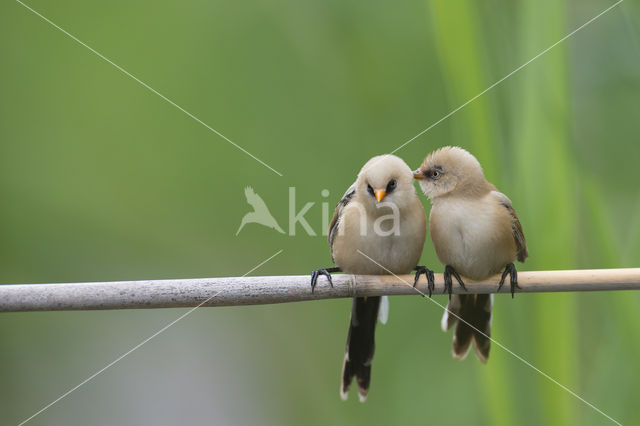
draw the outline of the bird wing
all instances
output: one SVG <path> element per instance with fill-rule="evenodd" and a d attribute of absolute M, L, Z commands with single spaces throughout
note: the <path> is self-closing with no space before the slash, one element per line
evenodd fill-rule
<path fill-rule="evenodd" d="M 497 191 L 494 191 L 498 197 L 499 201 L 508 211 L 512 219 L 512 230 L 517 250 L 517 260 L 523 263 L 528 256 L 528 252 L 522 227 L 517 214 L 513 207 L 510 199 L 505 195 Z"/>
<path fill-rule="evenodd" d="M 355 184 L 353 184 L 345 193 L 340 201 L 337 205 L 335 209 L 334 214 L 330 223 L 329 228 L 329 237 L 328 237 L 331 248 L 333 259 L 333 242 L 335 233 L 338 229 L 338 225 L 345 207 L 347 206 L 355 194 Z"/>
<path fill-rule="evenodd" d="M 260 196 L 254 191 L 252 187 L 249 186 L 245 188 L 245 195 L 248 203 L 253 207 L 255 212 L 262 211 L 269 211 L 266 205 Z"/>

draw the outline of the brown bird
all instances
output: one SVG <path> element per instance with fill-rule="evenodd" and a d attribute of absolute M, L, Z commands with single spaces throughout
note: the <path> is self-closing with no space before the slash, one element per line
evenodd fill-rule
<path fill-rule="evenodd" d="M 432 203 L 430 218 L 430 234 L 438 257 L 444 265 L 445 290 L 450 293 L 450 300 L 442 320 L 442 327 L 445 332 L 457 323 L 454 335 L 452 355 L 463 360 L 473 342 L 476 354 L 482 362 L 486 362 L 489 356 L 493 295 L 451 295 L 453 276 L 464 289 L 464 284 L 460 275 L 475 280 L 483 280 L 504 270 L 499 285 L 499 290 L 509 274 L 512 297 L 518 285 L 514 260 L 524 262 L 528 255 L 525 238 L 517 215 L 508 197 L 497 190 L 495 186 L 486 180 L 481 165 L 473 155 L 460 147 L 443 147 L 428 155 L 420 167 L 414 173 L 414 178 L 419 180 L 419 184 Z M 458 321 L 458 317 L 465 321 Z"/>
<path fill-rule="evenodd" d="M 337 267 L 314 270 L 311 279 L 312 292 L 320 275 L 325 275 L 331 283 L 331 272 L 343 272 L 353 274 L 404 274 L 416 270 L 415 283 L 423 272 L 433 284 L 433 272 L 422 266 L 416 266 L 421 256 L 426 235 L 426 215 L 413 186 L 412 171 L 402 159 L 392 155 L 381 155 L 373 158 L 366 163 L 359 173 L 356 181 L 347 191 L 337 206 L 330 225 L 329 238 L 332 258 Z M 385 300 L 380 297 L 355 297 L 353 303 L 342 373 L 340 392 L 343 399 L 347 399 L 347 393 L 354 376 L 357 382 L 360 401 L 365 402 L 370 386 L 371 366 L 375 348 L 374 337 L 377 317 L 386 318 Z"/>

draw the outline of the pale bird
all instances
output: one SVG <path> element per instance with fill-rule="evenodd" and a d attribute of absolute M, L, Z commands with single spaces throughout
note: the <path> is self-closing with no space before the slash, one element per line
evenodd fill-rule
<path fill-rule="evenodd" d="M 281 233 L 285 233 L 284 232 L 270 212 L 265 203 L 259 195 L 255 193 L 252 187 L 245 187 L 245 194 L 247 202 L 253 207 L 254 211 L 248 213 L 242 218 L 241 223 L 236 233 L 236 236 L 247 223 L 257 223 L 276 230 Z"/>
<path fill-rule="evenodd" d="M 517 273 L 513 261 L 524 262 L 528 255 L 525 239 L 520 222 L 509 198 L 497 190 L 495 186 L 486 180 L 480 164 L 472 154 L 459 147 L 443 147 L 428 155 L 414 176 L 432 203 L 430 218 L 430 234 L 438 257 L 445 266 L 445 289 L 451 296 L 452 276 L 464 287 L 460 274 L 473 280 L 482 280 L 500 272 L 504 268 L 498 289 L 502 287 L 508 274 L 510 278 L 512 298 L 517 286 Z M 493 295 L 461 295 L 452 295 L 442 320 L 442 327 L 445 332 L 457 323 L 454 335 L 452 354 L 456 358 L 463 360 L 473 342 L 476 354 L 481 361 L 486 362 L 489 356 Z M 456 315 L 467 322 L 459 321 Z"/>
<path fill-rule="evenodd" d="M 412 171 L 402 159 L 392 155 L 383 155 L 372 158 L 363 166 L 355 182 L 347 191 L 337 206 L 330 225 L 329 238 L 332 259 L 338 267 L 313 270 L 311 282 L 312 292 L 320 275 L 325 275 L 331 283 L 331 272 L 343 272 L 353 274 L 404 274 L 416 270 L 415 283 L 423 272 L 432 283 L 434 273 L 423 266 L 417 266 L 421 255 L 426 235 L 426 216 L 412 183 Z M 345 400 L 352 380 L 356 379 L 360 401 L 364 402 L 369 390 L 371 374 L 371 364 L 374 353 L 374 336 L 377 317 L 386 318 L 386 298 L 376 297 L 356 297 L 353 301 L 340 389 L 341 396 Z"/>

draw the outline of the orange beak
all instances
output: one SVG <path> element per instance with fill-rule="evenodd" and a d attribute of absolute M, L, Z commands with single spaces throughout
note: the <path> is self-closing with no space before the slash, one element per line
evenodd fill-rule
<path fill-rule="evenodd" d="M 386 191 L 381 189 L 377 189 L 376 191 L 375 189 L 375 196 L 378 202 L 380 202 L 386 195 Z"/>
<path fill-rule="evenodd" d="M 424 179 L 424 174 L 420 171 L 422 170 L 418 169 L 414 171 L 413 170 L 413 175 L 414 179 L 420 180 Z"/>

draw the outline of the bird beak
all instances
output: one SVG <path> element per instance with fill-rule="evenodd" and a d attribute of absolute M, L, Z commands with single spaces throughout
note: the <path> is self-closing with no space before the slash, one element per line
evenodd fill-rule
<path fill-rule="evenodd" d="M 386 191 L 381 189 L 377 189 L 376 191 L 375 189 L 375 196 L 378 202 L 380 202 L 386 195 Z"/>
<path fill-rule="evenodd" d="M 422 170 L 418 169 L 414 171 L 413 170 L 413 175 L 414 179 L 420 180 L 424 179 L 424 174 L 420 171 Z"/>

